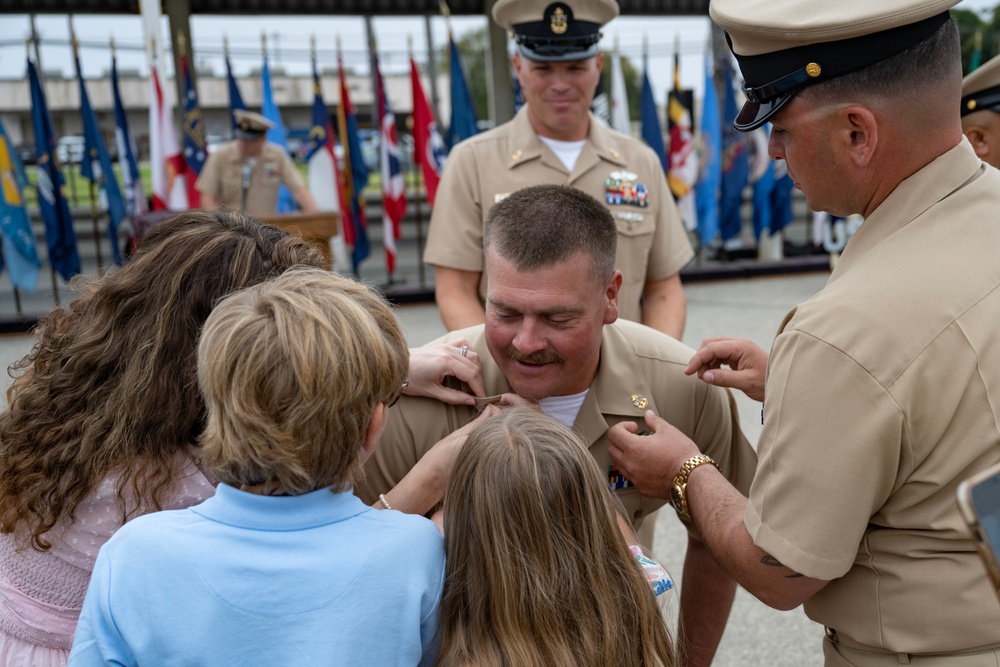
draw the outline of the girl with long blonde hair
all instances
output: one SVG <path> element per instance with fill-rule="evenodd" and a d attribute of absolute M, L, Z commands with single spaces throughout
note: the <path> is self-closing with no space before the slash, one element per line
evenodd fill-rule
<path fill-rule="evenodd" d="M 441 648 L 437 665 L 444 667 L 539 667 L 555 665 L 591 666 L 672 667 L 676 662 L 674 649 L 650 585 L 621 532 L 618 513 L 606 482 L 580 438 L 556 421 L 529 407 L 512 407 L 484 421 L 473 430 L 458 455 L 445 495 L 444 520 L 447 560 L 441 623 Z"/>

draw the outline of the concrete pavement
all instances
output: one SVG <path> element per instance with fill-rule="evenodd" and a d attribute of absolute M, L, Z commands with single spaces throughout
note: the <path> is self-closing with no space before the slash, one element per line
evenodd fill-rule
<path fill-rule="evenodd" d="M 732 280 L 692 284 L 685 287 L 688 300 L 688 318 L 684 342 L 695 348 L 704 337 L 722 335 L 749 338 L 765 349 L 769 348 L 778 324 L 790 307 L 807 299 L 822 287 L 828 274 L 812 274 Z M 742 666 L 797 667 L 822 664 L 822 628 L 806 619 L 801 609 L 790 612 L 779 612 L 767 607 L 740 589 L 715 664 L 722 666 Z M 658 513 L 655 552 L 677 581 L 681 579 L 686 536 L 680 523 L 669 509 Z M 397 311 L 411 345 L 421 345 L 445 332 L 434 304 L 399 305 Z M 0 361 L 6 366 L 20 358 L 30 350 L 32 339 L 27 336 L 9 335 L 0 338 Z M 738 393 L 742 427 L 752 443 L 756 443 L 760 430 L 760 406 Z M 11 380 L 6 373 L 0 376 L 0 387 L 5 391 Z M 676 597 L 667 604 L 668 612 L 676 612 Z"/>

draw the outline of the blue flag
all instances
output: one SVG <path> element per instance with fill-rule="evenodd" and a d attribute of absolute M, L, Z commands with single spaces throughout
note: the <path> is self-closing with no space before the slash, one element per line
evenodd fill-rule
<path fill-rule="evenodd" d="M 265 54 L 261 73 L 262 83 L 262 115 L 269 120 L 274 123 L 274 127 L 270 128 L 266 135 L 267 142 L 276 144 L 287 152 L 287 132 L 279 111 L 273 97 L 268 61 Z M 276 211 L 281 213 L 296 211 L 297 207 L 293 197 L 283 183 L 279 187 Z"/>
<path fill-rule="evenodd" d="M 23 195 L 27 183 L 23 167 L 17 154 L 13 149 L 1 121 L 0 123 L 0 234 L 2 238 L 3 254 L 6 258 L 12 284 L 16 287 L 30 291 L 36 290 L 41 263 L 38 255 L 36 245 Z"/>
<path fill-rule="evenodd" d="M 739 132 L 733 127 L 738 111 L 733 85 L 732 66 L 727 58 L 724 67 L 725 75 L 722 138 L 722 168 L 720 226 L 722 240 L 725 241 L 740 235 L 742 228 L 741 208 L 744 188 L 747 184 L 749 175 L 748 144 L 746 133 Z"/>
<path fill-rule="evenodd" d="M 705 72 L 705 88 L 701 124 L 701 140 L 702 148 L 699 178 L 695 188 L 698 233 L 703 245 L 710 245 L 719 234 L 719 192 L 721 177 L 721 150 L 722 136 L 718 102 L 714 84 L 711 66 L 711 52 L 706 55 Z"/>
<path fill-rule="evenodd" d="M 91 106 L 82 75 L 78 56 L 74 55 L 76 70 L 80 92 L 80 99 L 84 138 L 84 157 L 81 163 L 81 174 L 101 190 L 101 206 L 107 210 L 109 218 L 108 234 L 112 250 L 113 259 L 116 264 L 121 265 L 123 260 L 118 239 L 119 228 L 126 215 L 126 208 L 96 116 Z"/>
<path fill-rule="evenodd" d="M 36 142 L 38 199 L 45 226 L 49 260 L 54 269 L 67 281 L 79 273 L 81 269 L 72 217 L 63 191 L 65 187 L 63 176 L 55 157 L 55 142 L 51 119 L 47 109 L 44 93 L 34 65 L 29 59 L 27 65 L 32 101 L 33 124 Z"/>
<path fill-rule="evenodd" d="M 368 257 L 370 251 L 367 230 L 367 221 L 362 200 L 362 193 L 368 181 L 368 171 L 363 159 L 358 132 L 356 114 L 350 99 L 341 57 L 338 52 L 338 65 L 340 84 L 340 103 L 338 107 L 338 120 L 341 142 L 345 151 L 344 173 L 346 182 L 346 192 L 351 208 L 351 216 L 355 227 L 349 233 L 345 228 L 345 240 L 353 245 L 352 252 L 352 261 L 354 273 L 358 273 L 360 262 Z"/>
<path fill-rule="evenodd" d="M 775 184 L 774 161 L 767 157 L 768 163 L 763 173 L 753 186 L 753 211 L 752 220 L 755 237 L 759 240 L 764 230 L 770 232 L 773 218 L 773 211 L 771 199 Z M 769 132 L 770 124 L 753 132 Z"/>
<path fill-rule="evenodd" d="M 144 196 L 141 178 L 136 159 L 136 151 L 132 135 L 129 128 L 126 114 L 119 90 L 116 60 L 113 56 L 111 77 L 116 127 L 116 141 L 118 149 L 119 162 L 124 188 L 124 194 L 126 213 L 131 219 L 146 212 L 148 207 Z"/>
<path fill-rule="evenodd" d="M 451 121 L 447 138 L 450 147 L 454 147 L 457 143 L 478 133 L 478 120 L 461 64 L 458 50 L 453 38 L 450 37 L 450 61 Z"/>
<path fill-rule="evenodd" d="M 186 181 L 187 185 L 188 203 L 191 208 L 201 208 L 200 193 L 195 186 L 196 181 L 201 172 L 207 157 L 204 117 L 198 103 L 197 94 L 191 78 L 186 56 L 182 54 L 180 58 L 184 89 L 182 122 L 183 144 L 182 154 L 188 174 Z"/>
<path fill-rule="evenodd" d="M 519 111 L 524 104 L 523 90 L 516 73 L 513 77 L 513 86 L 514 108 L 515 112 Z"/>
<path fill-rule="evenodd" d="M 644 60 L 644 69 L 640 111 L 641 133 L 642 138 L 656 154 L 660 161 L 665 175 L 668 171 L 666 152 L 662 132 L 654 97 L 648 75 L 648 64 Z"/>
<path fill-rule="evenodd" d="M 235 79 L 232 73 L 230 61 L 227 54 L 225 60 L 228 84 L 229 96 L 229 103 L 231 126 L 234 131 L 237 126 L 236 118 L 233 112 L 236 110 L 247 110 L 244 103 Z"/>
<path fill-rule="evenodd" d="M 771 195 L 771 204 L 772 212 L 770 230 L 772 234 L 779 232 L 791 222 L 793 217 L 792 204 L 792 191 L 795 185 L 787 172 L 787 167 L 782 160 L 773 165 L 775 182 Z"/>

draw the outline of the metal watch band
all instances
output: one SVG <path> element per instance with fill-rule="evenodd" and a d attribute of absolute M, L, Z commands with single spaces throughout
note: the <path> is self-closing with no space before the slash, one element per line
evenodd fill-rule
<path fill-rule="evenodd" d="M 715 466 L 717 470 L 721 470 L 716 462 L 710 457 L 704 454 L 700 454 L 689 459 L 682 465 L 675 479 L 675 483 L 680 482 L 686 485 L 688 478 L 693 470 L 701 465 L 707 464 L 711 464 Z"/>

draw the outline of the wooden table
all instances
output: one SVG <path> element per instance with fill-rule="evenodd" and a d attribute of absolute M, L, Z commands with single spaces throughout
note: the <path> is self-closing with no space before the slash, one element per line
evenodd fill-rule
<path fill-rule="evenodd" d="M 329 239 L 339 234 L 339 212 L 333 211 L 322 211 L 314 213 L 264 214 L 254 214 L 253 217 L 259 221 L 275 226 L 291 234 L 298 234 L 308 241 L 323 254 L 328 268 L 333 269 L 333 261 Z"/>

